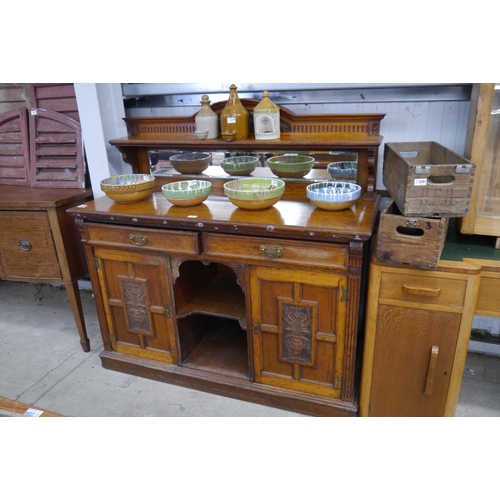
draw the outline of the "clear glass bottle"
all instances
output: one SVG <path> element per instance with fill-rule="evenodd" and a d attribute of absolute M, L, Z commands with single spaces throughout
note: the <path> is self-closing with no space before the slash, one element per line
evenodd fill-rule
<path fill-rule="evenodd" d="M 270 100 L 268 91 L 266 89 L 263 93 L 261 102 L 255 106 L 253 114 L 255 138 L 257 140 L 265 140 L 280 139 L 280 108 Z"/>
<path fill-rule="evenodd" d="M 201 102 L 201 107 L 200 111 L 196 114 L 195 119 L 196 130 L 201 131 L 208 130 L 207 139 L 213 139 L 217 138 L 219 134 L 218 125 L 218 115 L 211 109 L 210 105 L 210 101 L 208 95 L 202 95 Z"/>
<path fill-rule="evenodd" d="M 249 137 L 249 114 L 241 102 L 236 92 L 237 88 L 233 83 L 230 87 L 230 94 L 226 105 L 220 115 L 221 129 L 222 136 L 235 134 L 235 139 L 245 139 Z"/>

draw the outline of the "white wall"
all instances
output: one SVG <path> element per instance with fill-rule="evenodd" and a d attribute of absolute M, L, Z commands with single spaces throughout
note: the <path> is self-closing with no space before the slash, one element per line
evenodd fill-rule
<path fill-rule="evenodd" d="M 105 195 L 100 188 L 100 180 L 113 175 L 132 172 L 131 167 L 123 161 L 120 152 L 114 147 L 109 144 L 109 140 L 127 135 L 126 126 L 122 119 L 125 115 L 121 88 L 121 84 L 103 83 L 76 83 L 74 84 L 82 130 L 83 139 L 85 147 L 87 162 L 94 196 L 95 198 Z"/>

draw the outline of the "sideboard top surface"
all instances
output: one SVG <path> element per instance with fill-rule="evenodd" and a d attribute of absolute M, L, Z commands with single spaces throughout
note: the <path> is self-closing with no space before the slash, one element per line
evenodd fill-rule
<path fill-rule="evenodd" d="M 280 200 L 272 207 L 262 210 L 253 211 L 237 208 L 224 196 L 211 196 L 202 204 L 192 207 L 178 207 L 169 203 L 161 193 L 155 192 L 145 200 L 131 204 L 116 203 L 104 196 L 68 210 L 71 215 L 89 221 L 131 225 L 141 227 L 159 227 L 169 229 L 178 229 L 276 237 L 336 242 L 367 241 L 372 234 L 379 203 L 379 197 L 372 199 L 360 199 L 349 209 L 336 212 L 316 208 L 307 200 Z"/>

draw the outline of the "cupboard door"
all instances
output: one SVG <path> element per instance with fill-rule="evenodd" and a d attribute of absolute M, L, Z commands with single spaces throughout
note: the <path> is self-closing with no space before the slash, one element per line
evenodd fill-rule
<path fill-rule="evenodd" d="M 285 269 L 254 267 L 251 272 L 251 286 L 255 380 L 261 383 L 333 398 L 340 398 L 342 386 L 343 368 L 344 337 L 347 301 L 342 299 L 342 287 L 346 287 L 347 277 L 328 273 L 318 273 Z"/>
<path fill-rule="evenodd" d="M 377 319 L 377 334 L 375 343 L 369 412 L 370 416 L 434 416 L 443 415 L 448 391 L 461 318 L 461 313 L 419 309 L 380 304 Z"/>
<path fill-rule="evenodd" d="M 111 250 L 104 248 L 96 248 L 94 252 L 99 281 L 106 317 L 109 339 L 113 351 L 169 363 L 177 363 L 177 350 L 175 345 L 171 315 L 172 296 L 169 275 L 169 264 L 167 258 L 161 255 L 142 255 L 135 252 Z"/>

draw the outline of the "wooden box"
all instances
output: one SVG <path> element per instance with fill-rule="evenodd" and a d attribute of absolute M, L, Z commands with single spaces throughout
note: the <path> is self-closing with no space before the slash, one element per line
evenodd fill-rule
<path fill-rule="evenodd" d="M 381 261 L 396 264 L 406 264 L 425 269 L 435 269 L 441 256 L 447 234 L 449 223 L 449 218 L 436 218 L 410 217 L 402 215 L 395 202 L 393 199 L 381 213 L 375 251 L 377 258 Z"/>
<path fill-rule="evenodd" d="M 403 215 L 408 216 L 439 217 L 462 217 L 467 214 L 471 198 L 475 168 L 474 164 L 439 144 L 435 142 L 401 142 L 401 143 L 385 143 L 384 157 L 383 182 Z"/>

